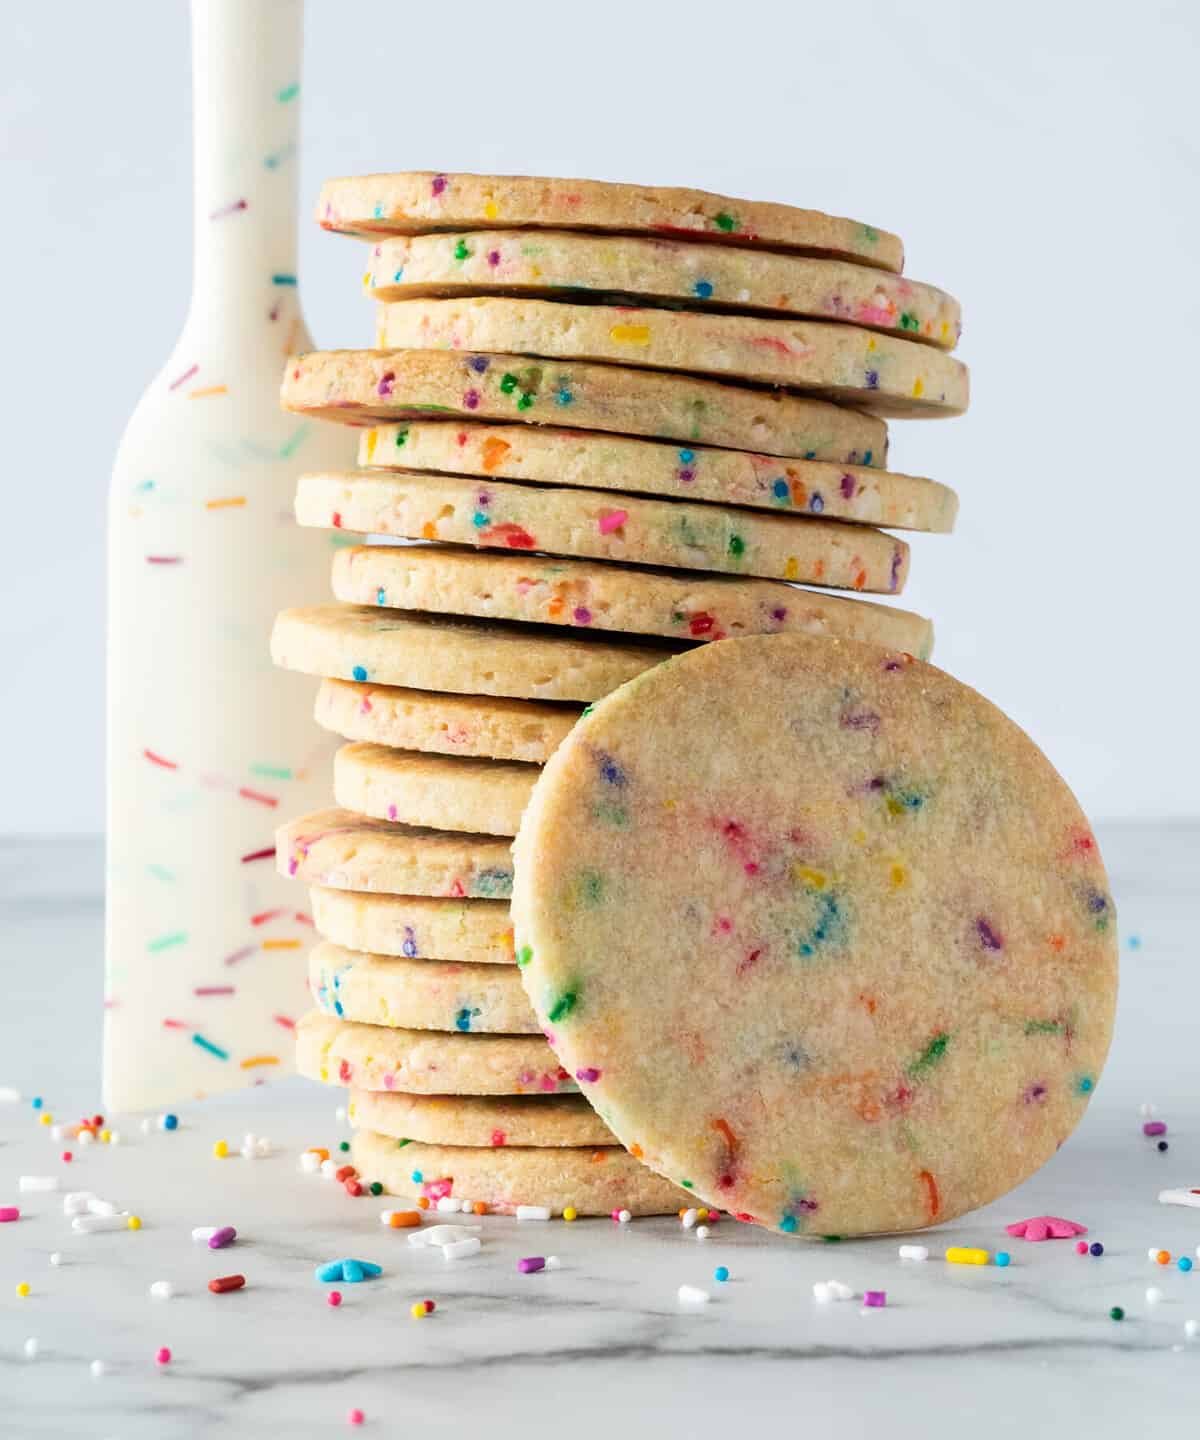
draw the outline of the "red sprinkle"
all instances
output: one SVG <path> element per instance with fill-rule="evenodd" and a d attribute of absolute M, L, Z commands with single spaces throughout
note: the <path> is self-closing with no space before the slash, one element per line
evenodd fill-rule
<path fill-rule="evenodd" d="M 363 1187 L 357 1179 L 352 1177 L 346 1180 L 344 1188 L 349 1195 L 356 1198 L 362 1195 L 363 1191 Z"/>
<path fill-rule="evenodd" d="M 337 1169 L 335 1173 L 335 1178 L 340 1182 L 344 1182 L 349 1179 L 357 1176 L 357 1171 L 355 1167 L 351 1165 L 346 1165 Z"/>
<path fill-rule="evenodd" d="M 209 1290 L 214 1293 L 223 1293 L 240 1289 L 244 1287 L 246 1282 L 244 1275 L 237 1274 L 215 1278 L 208 1283 Z"/>

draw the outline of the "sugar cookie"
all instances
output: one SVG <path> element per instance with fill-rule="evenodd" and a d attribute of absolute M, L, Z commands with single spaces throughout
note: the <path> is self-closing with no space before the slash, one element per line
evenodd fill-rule
<path fill-rule="evenodd" d="M 351 1090 L 347 1101 L 348 1119 L 353 1126 L 395 1139 L 442 1146 L 499 1147 L 507 1145 L 538 1147 L 611 1146 L 617 1142 L 581 1095 L 481 1096 L 431 1096 L 379 1091 Z"/>
<path fill-rule="evenodd" d="M 312 885 L 309 894 L 314 927 L 321 936 L 349 949 L 386 955 L 439 959 L 468 963 L 503 964 L 515 961 L 508 906 L 504 901 L 361 893 Z"/>

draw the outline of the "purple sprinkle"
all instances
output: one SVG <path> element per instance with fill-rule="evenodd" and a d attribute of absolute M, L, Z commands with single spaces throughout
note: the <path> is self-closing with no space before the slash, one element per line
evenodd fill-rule
<path fill-rule="evenodd" d="M 231 1226 L 225 1226 L 217 1230 L 208 1240 L 209 1249 L 219 1249 L 224 1248 L 233 1242 L 236 1238 L 236 1229 Z"/>
<path fill-rule="evenodd" d="M 431 185 L 431 191 L 434 198 L 439 196 L 446 190 L 447 182 L 445 175 L 438 175 L 433 178 Z"/>
<path fill-rule="evenodd" d="M 840 726 L 845 729 L 852 730 L 863 730 L 874 734 L 878 733 L 881 721 L 878 713 L 869 711 L 843 713 L 840 718 Z"/>
<path fill-rule="evenodd" d="M 1157 1121 L 1151 1121 L 1145 1123 L 1142 1128 L 1145 1136 L 1150 1137 L 1164 1135 L 1167 1131 L 1167 1126 L 1165 1122 Z"/>
<path fill-rule="evenodd" d="M 857 489 L 857 483 L 855 478 L 852 474 L 846 473 L 841 477 L 840 486 L 841 495 L 848 500 L 853 498 Z"/>
<path fill-rule="evenodd" d="M 382 397 L 386 397 L 391 395 L 395 376 L 394 372 L 388 371 L 383 374 L 380 379 L 377 386 L 377 393 Z"/>
<path fill-rule="evenodd" d="M 879 375 L 877 370 L 868 370 L 865 377 L 866 381 L 866 385 L 868 389 L 877 389 L 879 385 Z"/>
<path fill-rule="evenodd" d="M 683 467 L 678 472 L 678 479 L 683 483 L 689 483 L 694 480 L 696 471 L 692 468 L 688 467 Z"/>
<path fill-rule="evenodd" d="M 473 388 L 466 391 L 463 398 L 464 407 L 470 410 L 478 408 L 480 401 L 480 397 L 479 392 Z"/>
<path fill-rule="evenodd" d="M 499 250 L 493 250 L 488 253 L 487 260 L 490 266 L 495 267 L 500 263 L 501 256 Z"/>
<path fill-rule="evenodd" d="M 989 923 L 984 917 L 979 917 L 976 921 L 976 930 L 983 948 L 992 951 L 998 951 L 1003 949 L 1003 938 Z"/>
<path fill-rule="evenodd" d="M 864 1306 L 872 1308 L 882 1308 L 886 1306 L 886 1291 L 868 1290 L 864 1292 Z"/>
<path fill-rule="evenodd" d="M 516 1268 L 519 1273 L 527 1274 L 542 1271 L 545 1267 L 545 1257 L 537 1256 L 518 1258 Z"/>
<path fill-rule="evenodd" d="M 1023 1097 L 1024 1103 L 1028 1105 L 1043 1100 L 1048 1092 L 1045 1083 L 1037 1082 L 1027 1088 Z"/>
<path fill-rule="evenodd" d="M 580 606 L 573 611 L 576 623 L 583 625 L 587 625 L 591 623 L 593 617 L 591 612 L 588 608 Z"/>
<path fill-rule="evenodd" d="M 902 563 L 902 554 L 899 548 L 896 548 L 893 554 L 890 573 L 890 589 L 892 593 L 896 593 L 899 583 L 899 574 Z"/>
<path fill-rule="evenodd" d="M 576 1079 L 586 1083 L 593 1083 L 599 1080 L 601 1073 L 599 1069 L 592 1067 L 586 1067 L 576 1071 Z"/>
<path fill-rule="evenodd" d="M 775 607 L 770 613 L 773 620 L 777 622 L 781 622 L 785 620 L 787 615 L 787 610 L 783 607 Z"/>
<path fill-rule="evenodd" d="M 470 367 L 476 374 L 484 374 L 488 368 L 490 362 L 489 357 L 481 355 L 476 355 L 471 357 L 468 363 Z"/>

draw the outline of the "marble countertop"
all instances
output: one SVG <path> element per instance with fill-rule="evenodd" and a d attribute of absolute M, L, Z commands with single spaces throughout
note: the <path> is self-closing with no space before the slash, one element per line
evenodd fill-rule
<path fill-rule="evenodd" d="M 350 1200 L 338 1186 L 299 1172 L 298 1150 L 346 1138 L 335 1117 L 336 1094 L 296 1081 L 179 1108 L 180 1130 L 142 1135 L 135 1119 L 119 1118 L 123 1144 L 79 1149 L 69 1167 L 27 1103 L 34 1094 L 68 1121 L 98 1108 L 101 925 L 99 847 L 82 842 L 0 843 L 0 941 L 8 1000 L 0 1030 L 0 1084 L 18 1087 L 27 1100 L 0 1106 L 0 1203 L 21 1203 L 23 1219 L 0 1230 L 0 1435 L 16 1437 L 187 1437 L 283 1434 L 294 1440 L 346 1432 L 352 1407 L 366 1412 L 365 1434 L 610 1437 L 623 1430 L 723 1437 L 778 1424 L 807 1433 L 904 1436 L 1052 1434 L 1123 1437 L 1193 1427 L 1200 1373 L 1200 1341 L 1185 1340 L 1184 1320 L 1200 1317 L 1200 1259 L 1191 1275 L 1148 1262 L 1149 1245 L 1196 1257 L 1200 1212 L 1157 1204 L 1160 1188 L 1200 1184 L 1200 971 L 1193 951 L 1200 906 L 1200 826 L 1099 827 L 1122 922 L 1122 989 L 1114 1053 L 1083 1126 L 1052 1163 L 1004 1201 L 922 1237 L 937 1257 L 949 1243 L 1008 1249 L 1009 1269 L 900 1263 L 894 1238 L 828 1245 L 797 1243 L 727 1222 L 702 1241 L 671 1220 L 526 1223 L 488 1217 L 479 1255 L 453 1263 L 377 1223 L 385 1200 Z M 141 1216 L 140 1231 L 73 1235 L 59 1195 L 15 1194 L 20 1173 L 61 1174 L 61 1189 L 91 1189 Z M 1080 1257 L 1068 1241 L 1036 1245 L 1003 1237 L 1004 1222 L 1046 1212 L 1082 1220 L 1106 1249 L 1102 1258 Z M 385 1273 L 330 1308 L 312 1273 L 316 1263 L 348 1254 L 380 1262 Z M 813 1302 L 812 1282 L 830 1278 L 888 1292 L 886 1309 Z M 236 1151 L 246 1130 L 272 1138 L 273 1157 L 214 1160 L 211 1145 L 221 1137 Z M 239 1229 L 237 1246 L 217 1255 L 189 1240 L 192 1226 L 230 1223 Z M 1151 1099 L 1170 1126 L 1166 1155 L 1141 1136 L 1138 1105 Z M 212 1296 L 206 1280 L 236 1270 L 248 1277 L 243 1292 Z M 518 1275 L 519 1255 L 558 1254 L 558 1271 Z M 676 1292 L 686 1282 L 711 1291 L 710 1305 L 684 1308 Z M 438 1303 L 434 1316 L 414 1321 L 409 1306 L 428 1295 Z M 171 1280 L 171 1300 L 150 1299 L 150 1283 Z M 169 1367 L 154 1364 L 160 1345 L 174 1352 Z M 1149 1285 L 1165 1291 L 1161 1304 L 1146 1303 Z"/>

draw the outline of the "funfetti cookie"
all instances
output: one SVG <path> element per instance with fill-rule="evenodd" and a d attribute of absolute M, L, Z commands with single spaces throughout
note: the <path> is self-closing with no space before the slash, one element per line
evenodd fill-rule
<path fill-rule="evenodd" d="M 612 363 L 804 390 L 886 416 L 946 416 L 964 413 L 969 403 L 969 375 L 965 365 L 942 350 L 901 337 L 837 323 L 657 309 L 485 297 L 458 299 L 407 300 L 379 306 L 376 339 L 380 350 L 408 349 L 470 350 L 501 354 Z"/>
<path fill-rule="evenodd" d="M 309 894 L 314 927 L 322 937 L 353 950 L 413 958 L 432 958 L 466 963 L 503 964 L 515 961 L 508 907 L 504 901 L 361 893 L 312 885 Z"/>
<path fill-rule="evenodd" d="M 363 284 L 369 296 L 381 301 L 487 294 L 655 303 L 707 310 L 786 314 L 847 322 L 924 341 L 952 350 L 962 330 L 959 303 L 935 287 L 849 262 L 656 238 L 612 237 L 563 231 L 489 230 L 468 234 L 434 234 L 387 238 L 371 248 Z"/>
<path fill-rule="evenodd" d="M 339 748 L 334 761 L 334 795 L 338 804 L 354 812 L 413 825 L 437 825 L 440 829 L 513 837 L 539 772 L 539 766 L 466 757 L 430 755 L 357 742 Z"/>
<path fill-rule="evenodd" d="M 951 488 L 925 478 L 889 472 L 869 465 L 840 465 L 688 444 L 680 445 L 605 433 L 521 425 L 494 425 L 416 420 L 369 429 L 360 437 L 358 461 L 361 466 L 435 472 L 731 504 L 799 515 L 817 515 L 893 529 L 950 532 L 957 514 L 957 497 Z"/>
<path fill-rule="evenodd" d="M 317 723 L 345 738 L 428 752 L 543 763 L 571 729 L 581 711 L 577 704 L 529 701 L 490 696 L 464 696 L 326 678 L 319 687 L 314 713 Z M 380 602 L 378 585 L 371 603 Z M 343 573 L 335 557 L 335 575 Z M 410 608 L 439 609 L 432 604 Z M 404 553 L 420 553 L 414 547 Z"/>
<path fill-rule="evenodd" d="M 543 1038 L 537 1035 L 475 1035 L 359 1024 L 313 1011 L 300 1018 L 296 1030 L 298 1071 L 313 1080 L 367 1090 L 459 1095 L 550 1095 L 577 1091 L 577 1084 L 558 1063 Z"/>
<path fill-rule="evenodd" d="M 769 581 L 549 557 L 470 552 L 445 546 L 373 546 L 339 549 L 333 564 L 332 587 L 339 600 L 477 617 L 710 641 L 738 635 L 796 630 L 873 641 L 927 658 L 932 646 L 932 623 L 912 612 Z M 552 750 L 529 757 L 544 761 Z M 563 726 L 559 740 L 569 733 L 570 724 Z"/>
<path fill-rule="evenodd" d="M 309 986 L 315 1006 L 326 1015 L 381 1026 L 463 1033 L 480 1032 L 513 1035 L 540 1033 L 516 966 L 469 964 L 429 959 L 413 959 L 364 954 L 325 941 L 310 952 Z"/>
<path fill-rule="evenodd" d="M 355 1128 L 372 1131 L 392 1139 L 444 1146 L 495 1147 L 594 1147 L 615 1145 L 614 1137 L 581 1095 L 479 1096 L 431 1096 L 392 1092 L 351 1090 L 347 1103 L 348 1120 Z"/>
<path fill-rule="evenodd" d="M 326 230 L 371 236 L 483 229 L 493 227 L 570 230 L 680 236 L 737 246 L 844 256 L 897 273 L 903 268 L 903 248 L 899 238 L 875 226 L 785 204 L 731 198 L 689 188 L 649 186 L 593 180 L 527 176 L 491 176 L 444 172 L 408 172 L 332 179 L 324 183 L 315 215 Z"/>
<path fill-rule="evenodd" d="M 624 642 L 607 637 L 570 635 L 495 622 L 477 623 L 378 608 L 328 605 L 281 611 L 271 637 L 271 656 L 280 667 L 317 676 L 472 695 L 494 695 L 541 700 L 591 701 L 676 652 L 667 642 Z"/>
<path fill-rule="evenodd" d="M 510 356 L 415 349 L 411 350 L 313 352 L 288 359 L 281 390 L 281 404 L 288 410 L 360 427 L 378 421 L 446 419 L 523 422 L 662 439 L 843 464 L 885 466 L 888 434 L 883 419 L 820 399 L 625 366 L 579 362 L 536 361 Z"/>
<path fill-rule="evenodd" d="M 393 1138 L 360 1129 L 350 1143 L 353 1162 L 364 1177 L 381 1183 L 387 1194 L 438 1199 L 451 1196 L 483 1202 L 490 1211 L 511 1215 L 521 1205 L 545 1206 L 556 1216 L 570 1205 L 579 1216 L 610 1215 L 614 1210 L 627 1210 L 631 1216 L 672 1214 L 688 1203 L 688 1195 L 643 1166 L 618 1145 L 590 1148 L 552 1147 L 446 1147 L 414 1143 L 400 1147 Z"/>
<path fill-rule="evenodd" d="M 842 588 L 899 594 L 906 578 L 909 550 L 905 542 L 868 527 L 638 497 L 410 472 L 357 471 L 302 475 L 298 484 L 294 513 L 300 524 L 506 550 L 542 550 L 553 554 L 812 582 Z"/>
<path fill-rule="evenodd" d="M 1005 1193 L 1044 1163 L 1078 1124 L 1099 1077 L 1111 1036 L 1116 988 L 1117 922 L 1094 836 L 1070 791 L 1029 738 L 981 696 L 931 666 L 876 646 L 790 635 L 750 638 L 697 648 L 619 690 L 584 718 L 544 768 L 516 841 L 515 940 L 529 995 L 559 1058 L 624 1145 L 701 1199 L 785 1233 L 846 1235 L 913 1228 L 948 1220 Z"/>
<path fill-rule="evenodd" d="M 512 872 L 510 841 L 496 837 L 447 832 L 391 823 L 341 809 L 333 808 L 293 819 L 276 830 L 276 862 L 280 872 L 326 888 L 397 895 L 492 899 L 505 899 L 511 894 Z"/>

